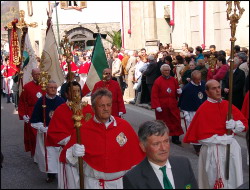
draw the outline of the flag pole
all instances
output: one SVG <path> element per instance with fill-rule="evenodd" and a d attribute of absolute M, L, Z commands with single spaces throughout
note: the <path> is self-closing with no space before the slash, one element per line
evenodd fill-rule
<path fill-rule="evenodd" d="M 231 36 L 230 40 L 231 42 L 231 47 L 230 62 L 229 81 L 229 97 L 228 101 L 229 101 L 228 109 L 228 113 L 227 118 L 228 120 L 232 119 L 232 101 L 233 81 L 233 77 L 234 57 L 234 47 L 236 39 L 235 35 L 238 22 L 242 15 L 245 10 L 245 9 L 240 7 L 240 1 L 230 1 L 226 1 L 226 5 L 228 5 L 227 10 L 227 20 L 230 20 Z M 227 144 L 226 153 L 226 159 L 225 176 L 226 180 L 229 180 L 229 176 L 230 150 L 230 144 Z M 232 131 L 231 130 L 227 130 L 227 135 L 231 134 Z M 234 7 L 233 12 L 231 15 L 232 9 L 232 3 L 234 2 Z M 237 13 L 237 8 L 239 13 L 238 15 Z"/>
<path fill-rule="evenodd" d="M 60 44 L 60 39 L 59 28 L 58 19 L 57 6 L 56 1 L 55 0 L 55 4 L 56 16 L 57 27 L 58 39 L 58 44 Z M 61 55 L 61 50 L 60 45 L 58 49 L 58 54 Z"/>

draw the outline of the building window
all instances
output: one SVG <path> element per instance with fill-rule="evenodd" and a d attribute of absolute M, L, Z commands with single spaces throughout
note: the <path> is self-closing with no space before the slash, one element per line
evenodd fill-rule
<path fill-rule="evenodd" d="M 66 9 L 64 10 L 69 9 L 75 9 L 79 10 L 85 8 L 87 8 L 87 2 L 85 1 L 60 1 L 60 5 L 61 9 Z"/>

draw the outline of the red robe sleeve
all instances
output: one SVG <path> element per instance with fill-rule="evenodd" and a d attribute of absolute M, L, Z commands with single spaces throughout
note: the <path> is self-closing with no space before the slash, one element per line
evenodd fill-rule
<path fill-rule="evenodd" d="M 157 79 L 156 80 L 153 85 L 151 95 L 151 105 L 152 109 L 156 109 L 157 107 L 161 107 L 159 97 L 160 89 L 159 91 L 160 85 L 160 77 Z"/>
<path fill-rule="evenodd" d="M 27 105 L 27 104 L 25 100 L 26 93 L 25 89 L 23 92 L 22 90 L 20 97 L 19 96 L 18 109 L 19 119 L 22 120 L 23 120 L 23 116 L 27 114 L 27 108 L 28 110 Z"/>
<path fill-rule="evenodd" d="M 241 111 L 246 118 L 247 119 L 249 120 L 249 91 L 248 91 L 245 96 Z"/>

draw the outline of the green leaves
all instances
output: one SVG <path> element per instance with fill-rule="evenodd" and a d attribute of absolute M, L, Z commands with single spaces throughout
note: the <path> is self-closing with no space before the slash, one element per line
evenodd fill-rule
<path fill-rule="evenodd" d="M 114 31 L 110 32 L 107 32 L 107 35 L 112 39 L 106 39 L 108 42 L 112 44 L 112 46 L 116 46 L 119 50 L 120 49 L 122 45 L 121 32 L 122 31 Z"/>

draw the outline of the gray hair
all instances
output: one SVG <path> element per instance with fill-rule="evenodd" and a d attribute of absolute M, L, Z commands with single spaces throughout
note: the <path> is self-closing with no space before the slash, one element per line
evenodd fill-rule
<path fill-rule="evenodd" d="M 171 67 L 167 64 L 163 64 L 160 68 L 160 71 L 162 71 L 164 67 L 168 67 L 171 71 Z"/>
<path fill-rule="evenodd" d="M 240 52 L 236 54 L 240 59 L 242 59 L 243 62 L 246 62 L 248 57 L 245 52 Z"/>
<path fill-rule="evenodd" d="M 147 138 L 153 135 L 159 136 L 163 136 L 166 132 L 169 133 L 169 130 L 163 121 L 158 120 L 154 120 L 152 121 L 147 121 L 142 124 L 139 128 L 138 135 L 141 142 L 145 144 L 147 140 Z"/>
<path fill-rule="evenodd" d="M 234 64 L 240 64 L 240 62 L 239 57 L 234 57 Z"/>
<path fill-rule="evenodd" d="M 191 78 L 193 81 L 195 75 L 196 77 L 199 73 L 201 76 L 201 72 L 198 70 L 194 70 L 191 74 Z"/>
<path fill-rule="evenodd" d="M 104 96 L 106 96 L 110 98 L 112 101 L 112 94 L 108 89 L 104 88 L 100 88 L 91 95 L 91 103 L 92 107 L 95 107 L 96 105 L 96 101 L 99 96 L 100 98 Z"/>
<path fill-rule="evenodd" d="M 47 88 L 49 84 L 54 84 L 55 82 L 55 84 L 57 83 L 53 80 L 49 80 L 47 84 Z"/>

